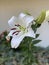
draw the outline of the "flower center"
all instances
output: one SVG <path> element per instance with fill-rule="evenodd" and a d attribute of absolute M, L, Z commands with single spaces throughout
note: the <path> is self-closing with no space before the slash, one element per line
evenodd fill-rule
<path fill-rule="evenodd" d="M 19 26 L 19 28 L 21 31 L 25 31 L 27 29 L 25 27 L 21 26 Z"/>
<path fill-rule="evenodd" d="M 18 26 L 16 27 L 20 30 L 18 31 L 23 31 L 23 33 L 27 32 L 27 29 L 25 27 L 18 24 L 14 26 Z"/>
<path fill-rule="evenodd" d="M 25 27 L 18 24 L 16 25 L 15 23 L 16 28 L 12 28 L 11 30 L 17 30 L 13 32 L 12 35 L 14 34 L 18 35 L 21 31 L 24 33 L 28 32 L 28 31 Z"/>

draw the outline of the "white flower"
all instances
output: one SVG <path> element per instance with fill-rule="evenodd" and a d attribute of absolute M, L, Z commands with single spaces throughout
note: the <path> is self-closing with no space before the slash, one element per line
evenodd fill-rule
<path fill-rule="evenodd" d="M 11 29 L 10 33 L 8 34 L 6 38 L 7 38 L 7 40 L 11 39 L 8 37 L 12 36 L 11 45 L 12 48 L 17 48 L 18 47 L 25 36 L 34 37 L 35 39 L 35 35 L 34 32 L 31 27 L 31 24 L 34 19 L 33 17 L 23 13 L 22 13 L 17 17 L 13 16 L 8 22 L 9 25 Z"/>
<path fill-rule="evenodd" d="M 38 39 L 43 40 L 39 43 L 35 45 L 37 46 L 44 47 L 45 48 L 49 46 L 49 22 L 48 24 L 49 18 L 49 10 L 47 11 L 46 12 L 46 16 L 44 21 L 41 26 L 37 31 L 37 33 L 41 34 L 40 35 Z"/>

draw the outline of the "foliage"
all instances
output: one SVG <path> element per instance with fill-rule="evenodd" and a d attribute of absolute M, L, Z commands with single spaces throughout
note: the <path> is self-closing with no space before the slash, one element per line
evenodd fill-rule
<path fill-rule="evenodd" d="M 19 61 L 19 63 L 23 62 L 24 65 L 28 65 L 29 63 L 29 65 L 33 63 L 33 62 L 37 62 L 37 61 L 34 56 L 33 53 L 34 51 L 35 53 L 35 46 L 33 45 L 37 43 L 35 41 L 39 42 L 39 41 L 34 39 L 34 41 L 32 41 L 32 38 L 27 37 L 23 39 L 23 41 L 21 43 L 20 47 L 16 49 L 12 49 L 10 45 L 10 42 L 6 41 L 6 39 L 7 31 L 3 32 L 0 36 L 0 65 L 2 64 L 5 65 L 3 64 L 8 65 L 12 65 L 12 62 L 12 61 L 14 62 L 15 61 L 17 61 L 17 64 Z M 13 61 L 13 59 L 15 60 Z"/>

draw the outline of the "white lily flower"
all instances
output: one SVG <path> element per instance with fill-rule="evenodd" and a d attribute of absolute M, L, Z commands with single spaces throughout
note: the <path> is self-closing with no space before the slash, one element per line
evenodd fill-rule
<path fill-rule="evenodd" d="M 34 32 L 31 27 L 30 25 L 34 19 L 33 17 L 23 13 L 22 13 L 16 18 L 14 15 L 8 22 L 9 26 L 11 27 L 11 31 L 10 32 L 7 36 L 7 38 L 9 38 L 9 36 L 12 36 L 11 45 L 12 48 L 17 48 L 20 44 L 24 37 L 27 36 L 35 38 L 35 36 Z M 6 39 L 8 40 L 10 39 Z"/>
<path fill-rule="evenodd" d="M 46 12 L 46 16 L 44 21 L 41 26 L 37 31 L 37 33 L 41 34 L 40 35 L 38 39 L 43 40 L 39 43 L 35 45 L 37 46 L 44 47 L 45 48 L 49 46 L 49 22 L 48 24 L 49 18 L 49 10 L 47 11 Z"/>

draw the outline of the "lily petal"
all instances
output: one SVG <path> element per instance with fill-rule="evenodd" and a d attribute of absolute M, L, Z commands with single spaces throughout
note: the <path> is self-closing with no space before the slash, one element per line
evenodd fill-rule
<path fill-rule="evenodd" d="M 19 37 L 16 37 L 16 36 L 12 38 L 11 43 L 11 47 L 13 48 L 17 48 L 18 47 L 25 36 L 23 35 Z"/>
<path fill-rule="evenodd" d="M 30 28 L 29 27 L 27 34 L 26 32 L 26 36 L 32 37 L 35 38 L 35 34 L 33 30 Z"/>
<path fill-rule="evenodd" d="M 11 28 L 15 27 L 15 25 L 17 22 L 17 18 L 15 16 L 11 16 L 13 17 L 8 21 L 8 23 Z"/>
<path fill-rule="evenodd" d="M 24 18 L 19 18 L 21 23 L 19 23 L 26 27 L 28 27 L 30 23 L 34 20 L 33 16 L 25 15 L 27 16 L 22 17 Z"/>
<path fill-rule="evenodd" d="M 18 19 L 21 26 L 23 26 L 27 28 L 32 21 L 34 20 L 33 16 L 26 15 L 26 16 L 19 17 L 19 19 Z"/>
<path fill-rule="evenodd" d="M 19 16 L 19 18 L 22 18 L 27 15 L 23 13 L 20 13 Z"/>

